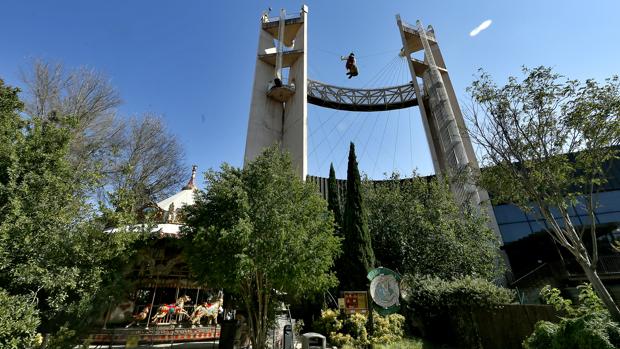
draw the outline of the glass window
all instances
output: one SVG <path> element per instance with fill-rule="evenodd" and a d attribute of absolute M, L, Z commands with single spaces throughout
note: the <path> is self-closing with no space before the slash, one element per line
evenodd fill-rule
<path fill-rule="evenodd" d="M 528 220 L 534 220 L 539 219 L 543 216 L 540 214 L 540 210 L 538 206 L 537 205 L 533 205 L 531 211 L 528 212 L 527 215 Z"/>
<path fill-rule="evenodd" d="M 620 211 L 620 191 L 612 191 L 608 192 L 604 192 L 596 194 L 595 199 L 597 202 L 595 212 L 599 213 L 599 212 L 603 213 L 616 211 Z"/>
<path fill-rule="evenodd" d="M 589 216 L 585 216 L 583 215 L 579 217 L 582 223 L 582 225 L 586 226 L 590 226 L 592 221 L 591 220 Z"/>
<path fill-rule="evenodd" d="M 526 216 L 520 209 L 513 205 L 506 204 L 504 205 L 494 206 L 494 211 L 496 219 L 498 224 L 518 222 L 526 221 Z"/>
<path fill-rule="evenodd" d="M 574 205 L 577 214 L 582 216 L 584 215 L 588 215 L 587 206 L 585 202 L 583 197 L 579 196 L 577 200 L 579 200 Z"/>
<path fill-rule="evenodd" d="M 537 232 L 545 231 L 545 225 L 544 221 L 541 220 L 540 222 L 538 221 L 530 221 L 530 225 L 532 230 L 532 232 L 536 233 Z"/>
<path fill-rule="evenodd" d="M 613 223 L 617 222 L 620 223 L 620 212 L 615 212 L 611 213 L 599 214 L 596 215 L 598 220 L 600 224 L 607 223 Z"/>
<path fill-rule="evenodd" d="M 520 239 L 530 234 L 531 232 L 528 222 L 520 223 L 505 224 L 499 225 L 499 227 L 504 243 L 512 242 Z"/>
<path fill-rule="evenodd" d="M 574 227 L 578 229 L 582 224 L 583 221 L 579 218 L 581 217 L 570 217 L 570 219 Z"/>

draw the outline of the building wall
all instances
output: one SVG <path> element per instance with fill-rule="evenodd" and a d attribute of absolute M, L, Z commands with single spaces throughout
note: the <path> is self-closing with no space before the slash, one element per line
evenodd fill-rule
<path fill-rule="evenodd" d="M 524 212 L 515 206 L 508 204 L 502 205 L 494 205 L 493 209 L 505 244 L 513 242 L 535 233 L 544 231 L 545 227 L 545 223 L 541 221 L 536 209 L 528 213 Z M 595 194 L 595 201 L 598 202 L 598 206 L 595 210 L 596 225 L 616 224 L 620 227 L 620 190 L 611 190 Z M 579 203 L 572 206 L 570 210 L 571 220 L 576 227 L 590 226 L 590 219 L 583 203 Z"/>

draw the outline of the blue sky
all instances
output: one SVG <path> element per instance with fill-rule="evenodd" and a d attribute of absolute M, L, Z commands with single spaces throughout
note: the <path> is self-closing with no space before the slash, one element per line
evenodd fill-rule
<path fill-rule="evenodd" d="M 104 72 L 118 89 L 124 101 L 118 112 L 125 116 L 148 112 L 162 114 L 171 130 L 178 136 L 186 151 L 188 164 L 196 163 L 202 171 L 226 162 L 238 166 L 242 164 L 261 11 L 271 6 L 275 15 L 281 7 L 297 13 L 303 3 L 290 1 L 119 1 L 3 1 L 0 12 L 3 34 L 0 38 L 0 77 L 11 85 L 22 86 L 18 73 L 37 58 L 64 63 L 67 67 L 88 66 Z M 519 75 L 521 66 L 546 65 L 567 76 L 578 79 L 595 78 L 600 80 L 620 72 L 620 25 L 618 21 L 620 2 L 616 1 L 511 1 L 308 1 L 309 77 L 336 85 L 364 87 L 391 85 L 410 80 L 404 62 L 396 58 L 401 44 L 394 16 L 399 12 L 405 21 L 413 23 L 420 18 L 425 25 L 433 25 L 457 94 L 465 107 L 468 100 L 465 89 L 471 82 L 478 68 L 484 68 L 501 83 L 510 75 Z M 422 174 L 433 173 L 418 111 L 414 109 L 373 114 L 340 112 L 309 106 L 309 173 L 327 177 L 330 162 L 334 163 L 338 177 L 345 177 L 348 142 L 355 141 L 361 170 L 376 179 L 393 170 L 409 174 L 415 167 Z M 352 51 L 356 53 L 360 69 L 359 78 L 347 80 L 340 56 Z M 493 20 L 491 26 L 473 38 L 469 36 L 470 31 L 487 19 Z"/>

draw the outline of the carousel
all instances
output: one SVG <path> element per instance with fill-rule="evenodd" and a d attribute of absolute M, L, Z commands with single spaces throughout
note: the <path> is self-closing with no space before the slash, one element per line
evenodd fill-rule
<path fill-rule="evenodd" d="M 147 226 L 153 239 L 137 252 L 132 268 L 127 276 L 132 283 L 132 291 L 122 300 L 111 300 L 110 305 L 100 322 L 101 327 L 92 332 L 85 344 L 119 344 L 134 348 L 138 345 L 147 344 L 206 341 L 219 340 L 221 327 L 218 323 L 224 318 L 224 295 L 222 290 L 197 282 L 190 273 L 189 268 L 182 255 L 179 236 L 183 222 L 182 207 L 194 204 L 196 166 L 193 166 L 190 180 L 178 193 L 147 208 L 157 223 Z M 118 228 L 106 230 L 113 234 Z"/>

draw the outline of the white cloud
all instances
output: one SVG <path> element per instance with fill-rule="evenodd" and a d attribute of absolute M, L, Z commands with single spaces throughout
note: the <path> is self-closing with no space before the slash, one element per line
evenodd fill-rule
<path fill-rule="evenodd" d="M 473 37 L 477 35 L 482 31 L 486 29 L 492 24 L 492 20 L 489 19 L 484 21 L 470 32 L 469 36 Z"/>

